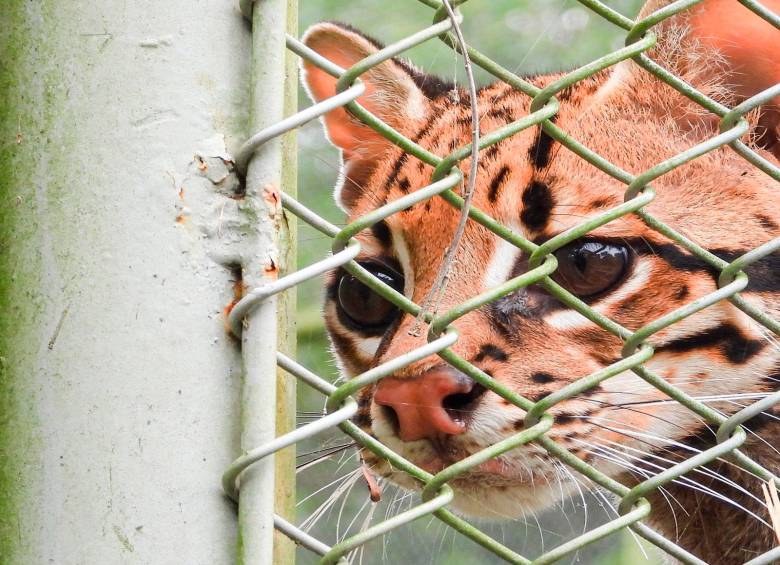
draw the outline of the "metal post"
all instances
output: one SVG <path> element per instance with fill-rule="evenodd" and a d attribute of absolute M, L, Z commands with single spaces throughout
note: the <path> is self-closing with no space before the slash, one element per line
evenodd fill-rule
<path fill-rule="evenodd" d="M 271 440 L 276 436 L 276 394 L 277 296 L 270 296 L 245 317 L 242 338 L 244 369 L 241 399 L 242 451 L 246 452 Z M 249 163 L 246 179 L 246 195 L 242 202 L 255 240 L 242 256 L 243 283 L 251 289 L 278 279 L 280 264 L 278 237 L 282 221 L 280 188 L 282 180 L 282 140 L 276 137 L 260 147 Z M 250 122 L 253 133 L 280 121 L 284 118 L 287 11 L 287 0 L 263 0 L 254 3 L 252 17 L 252 48 L 251 109 Z M 273 458 L 266 458 L 250 466 L 242 473 L 239 500 L 239 530 L 238 561 L 243 564 L 271 565 L 274 556 L 275 463 Z"/>
<path fill-rule="evenodd" d="M 220 263 L 219 245 L 229 238 L 233 200 L 224 195 L 236 185 L 228 157 L 248 135 L 246 89 L 251 49 L 249 27 L 231 2 L 181 0 L 36 2 L 9 0 L 4 3 L 0 36 L 0 451 L 0 563 L 232 563 L 235 559 L 236 532 L 234 506 L 218 489 L 220 475 L 238 451 L 238 383 L 241 361 L 236 342 L 226 335 L 222 310 L 231 300 L 233 273 Z"/>
<path fill-rule="evenodd" d="M 290 522 L 295 522 L 296 496 L 296 451 L 294 445 L 275 454 L 276 485 L 276 514 Z M 278 323 L 277 349 L 292 358 L 296 358 L 296 288 L 294 287 L 278 295 L 277 319 Z M 277 410 L 276 429 L 277 437 L 296 429 L 296 400 L 297 380 L 278 367 L 277 372 Z M 280 277 L 297 270 L 296 260 L 297 256 L 296 240 L 297 228 L 296 217 L 292 214 L 286 214 L 279 233 L 280 265 Z M 282 189 L 285 194 L 293 197 L 297 197 L 297 139 L 295 129 L 282 137 L 283 164 L 282 179 Z M 284 113 L 286 117 L 296 113 L 298 96 L 298 58 L 291 50 L 286 50 L 285 98 Z M 274 542 L 274 563 L 287 565 L 295 562 L 296 544 L 287 536 L 277 530 Z M 298 0 L 287 0 L 287 33 L 298 37 Z"/>

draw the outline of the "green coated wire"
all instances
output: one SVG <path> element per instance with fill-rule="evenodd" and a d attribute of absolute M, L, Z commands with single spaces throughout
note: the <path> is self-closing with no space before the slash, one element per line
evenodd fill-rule
<path fill-rule="evenodd" d="M 326 398 L 330 413 L 353 401 L 356 392 L 433 353 L 526 413 L 524 429 L 432 475 L 407 460 L 350 421 L 340 423 L 339 428 L 361 445 L 420 483 L 422 502 L 334 545 L 322 559 L 321 563 L 341 563 L 349 552 L 386 533 L 425 516 L 433 516 L 466 537 L 510 563 L 552 563 L 616 531 L 629 528 L 684 563 L 699 564 L 703 562 L 641 522 L 652 512 L 647 496 L 695 468 L 724 456 L 766 480 L 780 480 L 739 450 L 746 436 L 741 424 L 757 411 L 765 410 L 780 398 L 764 399 L 728 419 L 648 370 L 645 364 L 653 357 L 653 335 L 710 306 L 727 300 L 779 336 L 780 323 L 738 294 L 750 283 L 746 268 L 780 248 L 780 238 L 770 241 L 727 263 L 645 210 L 657 193 L 650 183 L 673 170 L 716 149 L 727 146 L 770 177 L 780 180 L 780 169 L 742 141 L 749 128 L 744 115 L 780 93 L 779 84 L 729 109 L 656 63 L 649 54 L 657 41 L 653 28 L 669 18 L 698 4 L 701 0 L 678 0 L 638 20 L 631 20 L 597 0 L 578 0 L 580 4 L 626 32 L 626 45 L 567 74 L 541 90 L 470 46 L 465 49 L 472 62 L 531 99 L 530 114 L 482 136 L 479 151 L 530 127 L 539 126 L 562 146 L 625 185 L 625 201 L 537 245 L 473 206 L 469 211 L 469 217 L 529 256 L 529 271 L 466 301 L 435 317 L 427 316 L 429 343 L 333 388 L 299 367 L 294 374 L 309 379 Z M 607 367 L 576 380 L 535 403 L 523 397 L 451 351 L 458 337 L 457 319 L 530 284 L 537 284 L 599 327 L 623 340 L 623 358 Z M 478 465 L 531 442 L 561 462 L 620 498 L 620 516 L 533 559 L 520 555 L 447 509 L 454 495 L 448 483 Z M 629 489 L 576 456 L 546 435 L 554 424 L 554 407 L 626 371 L 633 371 L 642 379 L 719 428 L 718 443 Z M 630 332 L 566 291 L 551 278 L 557 267 L 555 252 L 572 241 L 628 214 L 640 218 L 647 226 L 719 271 L 718 289 Z M 721 119 L 719 134 L 636 175 L 624 171 L 578 141 L 552 121 L 559 108 L 555 95 L 592 75 L 624 61 L 642 68 Z M 285 195 L 285 208 L 332 238 L 334 253 L 359 243 L 355 236 L 385 218 L 431 198 L 442 198 L 456 209 L 463 207 L 463 199 L 453 191 L 463 177 L 458 165 L 472 153 L 468 143 L 443 156 L 436 155 L 407 138 L 354 101 L 344 106 L 352 115 L 414 157 L 435 168 L 428 185 L 367 214 L 339 230 Z M 347 69 L 340 69 L 293 38 L 288 38 L 288 48 L 337 78 L 337 92 L 360 82 L 360 77 L 377 65 L 435 37 L 459 53 L 460 47 L 449 32 L 452 26 L 439 0 L 418 0 L 435 11 L 431 25 L 371 55 Z M 416 316 L 420 306 L 379 280 L 354 260 L 342 267 L 403 311 Z M 779 29 L 780 17 L 755 0 L 738 1 Z"/>

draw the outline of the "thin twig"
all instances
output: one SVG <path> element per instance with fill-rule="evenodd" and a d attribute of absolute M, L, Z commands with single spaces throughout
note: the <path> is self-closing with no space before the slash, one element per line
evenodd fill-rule
<path fill-rule="evenodd" d="M 371 472 L 369 466 L 365 462 L 361 461 L 361 470 L 365 481 L 367 485 L 371 501 L 375 503 L 381 501 L 381 489 Z"/>
<path fill-rule="evenodd" d="M 479 149 L 479 117 L 477 101 L 477 91 L 467 47 L 456 15 L 449 0 L 441 0 L 452 23 L 459 49 L 463 57 L 469 91 L 472 123 L 472 134 L 471 161 L 469 174 L 464 195 L 464 200 L 458 225 L 450 245 L 446 250 L 443 261 L 432 286 L 422 303 L 420 311 L 412 328 L 409 332 L 412 335 L 419 335 L 421 326 L 429 310 L 435 318 L 446 289 L 450 270 L 454 262 L 457 251 L 465 229 L 473 197 L 477 173 Z"/>

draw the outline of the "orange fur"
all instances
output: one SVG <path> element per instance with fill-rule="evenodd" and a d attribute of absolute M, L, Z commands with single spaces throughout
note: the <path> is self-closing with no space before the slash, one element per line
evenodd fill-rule
<path fill-rule="evenodd" d="M 621 359 L 622 341 L 534 288 L 507 297 L 505 312 L 486 305 L 453 322 L 460 335 L 452 350 L 522 396 L 536 400 Z M 556 125 L 618 167 L 636 175 L 718 134 L 718 120 L 629 60 L 581 82 L 561 93 Z M 542 242 L 624 201 L 626 186 L 550 139 L 545 148 L 540 130 L 534 126 L 481 151 L 474 205 L 529 239 Z M 776 183 L 725 146 L 679 167 L 651 182 L 657 197 L 644 210 L 700 245 L 729 260 L 780 235 L 780 192 Z M 628 458 L 634 449 L 676 461 L 692 454 L 678 446 L 692 441 L 703 450 L 712 444 L 711 431 L 689 410 L 675 403 L 628 371 L 550 410 L 559 420 L 548 435 L 596 467 L 627 483 L 639 480 L 613 460 L 599 456 L 599 447 L 619 446 Z M 711 0 L 658 26 L 659 41 L 651 56 L 701 91 L 730 107 L 780 80 L 780 33 L 736 3 Z M 721 302 L 651 336 L 658 353 L 645 366 L 694 397 L 777 389 L 780 349 L 765 338 L 766 331 L 728 302 Z M 592 308 L 632 331 L 718 289 L 717 280 L 704 264 L 633 214 L 594 229 L 589 238 L 628 243 L 634 255 L 628 274 L 620 284 L 591 301 Z M 459 104 L 444 85 L 433 95 L 419 83 L 419 73 L 404 62 L 388 61 L 363 77 L 368 89 L 362 104 L 430 152 L 444 156 L 470 141 L 469 97 L 461 91 Z M 383 140 L 339 109 L 324 119 L 330 137 L 344 152 L 346 178 L 339 192 L 350 221 L 430 183 L 432 168 Z M 356 236 L 365 246 L 357 261 L 397 261 L 407 277 L 407 297 L 420 304 L 429 291 L 456 226 L 459 212 L 437 196 L 385 220 L 393 244 L 386 247 L 369 229 Z M 426 440 L 401 443 L 385 413 L 372 400 L 373 386 L 360 392 L 360 423 L 386 444 L 417 464 L 436 470 L 523 429 L 524 411 L 489 392 L 475 405 L 469 432 L 448 439 L 446 457 Z M 508 452 L 495 466 L 456 478 L 456 506 L 466 512 L 515 515 L 551 503 L 559 494 L 535 485 L 534 478 L 552 472 L 550 457 L 530 444 Z M 753 522 L 721 502 L 671 484 L 673 495 L 695 509 L 679 519 L 685 530 L 679 542 L 712 563 L 740 563 L 772 546 L 772 528 L 755 529 Z M 497 236 L 472 220 L 467 225 L 439 311 L 443 312 L 486 290 L 487 275 L 516 276 L 513 265 L 502 265 L 502 253 L 522 266 L 523 256 L 505 248 Z M 343 322 L 333 298 L 325 305 L 326 322 L 343 369 L 350 377 L 423 345 L 426 337 L 413 335 L 414 317 L 403 315 L 372 341 Z M 338 24 L 319 24 L 305 34 L 308 44 L 346 68 L 377 49 L 374 42 Z M 498 82 L 480 90 L 478 102 L 483 135 L 529 113 L 529 98 Z M 752 272 L 745 298 L 777 319 L 780 312 L 775 258 Z M 753 136 L 747 139 L 765 159 L 777 163 L 776 105 L 770 104 L 752 115 Z M 780 470 L 780 453 L 752 437 L 744 450 L 776 473 Z M 335 81 L 306 64 L 309 89 L 318 101 L 335 93 Z M 415 482 L 366 450 L 362 456 L 375 472 L 412 489 Z M 651 521 L 670 535 L 675 535 L 672 519 L 660 495 L 654 495 Z M 394 377 L 413 379 L 443 362 L 433 355 L 399 370 Z M 711 467 L 754 492 L 760 485 L 754 479 L 722 462 Z M 754 500 L 732 490 L 724 494 L 755 513 L 763 512 Z M 509 360 L 475 359 L 485 344 L 501 349 Z M 713 516 L 729 517 L 731 535 L 716 539 Z M 778 425 L 770 419 L 761 422 L 763 437 L 780 438 Z M 724 415 L 742 408 L 738 402 L 714 403 Z M 551 75 L 531 79 L 539 88 L 560 77 Z M 652 1 L 643 11 L 644 16 L 667 3 Z M 332 273 L 328 286 L 335 288 L 342 273 Z M 701 479 L 715 490 L 725 489 L 710 478 Z M 780 1 L 764 2 L 777 10 Z M 467 175 L 468 160 L 459 164 Z"/>

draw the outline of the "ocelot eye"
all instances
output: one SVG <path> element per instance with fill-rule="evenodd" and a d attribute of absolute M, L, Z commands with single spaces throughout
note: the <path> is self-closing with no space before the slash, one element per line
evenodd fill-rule
<path fill-rule="evenodd" d="M 625 273 L 629 262 L 629 250 L 622 245 L 591 240 L 592 241 L 575 241 L 555 252 L 558 263 L 558 267 L 553 276 L 554 280 L 571 292 L 579 297 L 591 297 L 610 289 L 620 281 Z"/>
<path fill-rule="evenodd" d="M 372 290 L 361 281 L 349 273 L 345 273 L 341 278 L 338 285 L 337 298 L 339 307 L 349 320 L 362 329 L 380 329 L 390 324 L 398 311 L 396 306 Z M 404 281 L 403 276 L 386 266 L 367 262 L 360 265 L 379 279 L 399 292 L 403 292 Z"/>

